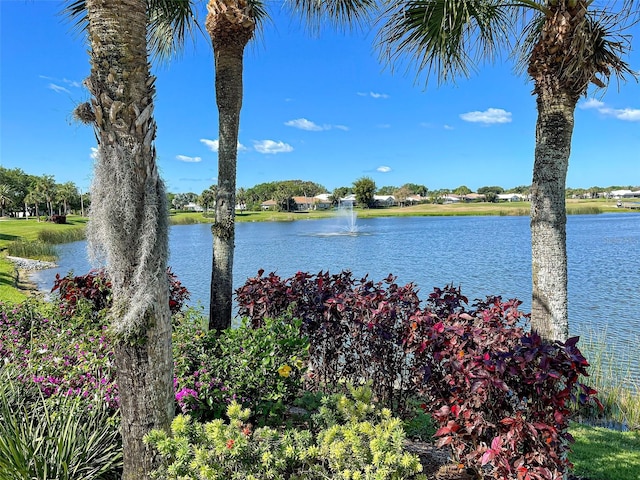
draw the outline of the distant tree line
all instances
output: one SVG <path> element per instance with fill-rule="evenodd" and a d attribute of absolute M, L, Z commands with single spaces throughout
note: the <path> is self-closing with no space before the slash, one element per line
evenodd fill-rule
<path fill-rule="evenodd" d="M 0 216 L 38 216 L 65 215 L 70 213 L 85 214 L 90 203 L 90 192 L 81 192 L 74 182 L 57 183 L 52 175 L 31 175 L 18 168 L 9 169 L 0 166 Z M 338 205 L 340 199 L 355 193 L 357 204 L 372 207 L 374 195 L 393 195 L 399 204 L 403 205 L 409 196 L 418 196 L 425 202 L 439 203 L 447 194 L 466 195 L 473 193 L 465 184 L 453 189 L 443 189 L 431 190 L 423 184 L 409 183 L 398 186 L 389 185 L 378 187 L 370 177 L 360 177 L 350 186 L 337 187 L 330 194 L 329 198 L 333 205 Z M 236 192 L 236 199 L 239 210 L 259 211 L 262 203 L 268 200 L 276 201 L 278 210 L 287 211 L 293 209 L 293 197 L 301 196 L 312 197 L 322 193 L 329 193 L 323 185 L 311 181 L 299 180 L 287 180 L 261 183 L 247 189 L 239 188 Z M 166 193 L 169 207 L 181 211 L 189 204 L 198 204 L 207 214 L 215 206 L 216 185 L 212 185 L 198 194 L 194 192 L 178 193 Z M 608 192 L 615 190 L 639 190 L 640 186 L 626 185 L 615 185 L 607 187 L 566 188 L 566 198 L 597 198 Z M 485 202 L 497 202 L 499 194 L 508 193 L 529 194 L 530 186 L 522 185 L 508 189 L 498 186 L 482 186 L 475 193 L 485 195 Z"/>
<path fill-rule="evenodd" d="M 276 201 L 276 209 L 282 211 L 291 211 L 294 207 L 293 197 L 311 197 L 324 193 L 329 193 L 329 199 L 333 206 L 337 206 L 341 200 L 350 195 L 355 195 L 357 204 L 368 208 L 375 205 L 374 196 L 393 196 L 400 206 L 407 205 L 412 196 L 412 204 L 418 198 L 420 203 L 442 203 L 444 198 L 451 194 L 463 196 L 475 193 L 485 196 L 481 201 L 488 202 L 497 202 L 501 194 L 519 194 L 525 196 L 530 196 L 530 185 L 521 185 L 507 189 L 500 186 L 482 186 L 475 192 L 465 185 L 451 189 L 445 188 L 433 190 L 422 184 L 408 183 L 398 186 L 388 185 L 377 187 L 374 180 L 369 177 L 360 177 L 350 186 L 337 187 L 330 192 L 322 185 L 311 181 L 290 180 L 261 183 L 249 188 L 238 188 L 236 192 L 237 209 L 242 210 L 259 211 L 263 202 L 270 200 Z M 212 185 L 198 194 L 193 192 L 183 193 L 168 193 L 168 204 L 176 210 L 183 210 L 187 204 L 194 203 L 202 207 L 206 215 L 215 207 L 216 185 Z M 566 188 L 566 198 L 598 198 L 613 190 L 639 190 L 640 186 L 625 186 L 616 185 L 608 187 Z"/>
<path fill-rule="evenodd" d="M 90 202 L 88 191 L 82 193 L 73 182 L 57 183 L 52 175 L 45 175 L 39 176 L 28 174 L 18 168 L 11 169 L 0 167 L 0 216 L 20 217 L 31 216 L 39 217 L 43 215 L 50 217 L 54 215 L 66 215 L 70 213 L 83 214 Z"/>

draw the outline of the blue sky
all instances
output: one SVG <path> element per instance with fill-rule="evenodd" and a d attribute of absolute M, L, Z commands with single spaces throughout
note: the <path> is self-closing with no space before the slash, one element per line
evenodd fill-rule
<path fill-rule="evenodd" d="M 237 186 L 247 188 L 263 182 L 291 179 L 312 180 L 330 189 L 350 185 L 361 176 L 371 176 L 378 186 L 417 183 L 432 189 L 497 185 L 507 188 L 531 184 L 536 114 L 532 85 L 525 76 L 515 76 L 510 59 L 481 68 L 469 79 L 459 79 L 455 85 L 440 85 L 432 79 L 425 88 L 424 75 L 416 81 L 415 70 L 393 72 L 380 63 L 374 46 L 375 32 L 369 31 L 341 34 L 327 30 L 312 36 L 277 1 L 269 2 L 272 21 L 246 51 L 244 93 L 239 142 Z M 80 82 L 90 73 L 85 39 L 59 14 L 62 2 L 41 0 L 1 0 L 0 5 L 0 165 L 36 175 L 52 174 L 58 183 L 72 181 L 86 192 L 92 177 L 92 152 L 96 145 L 93 130 L 72 120 L 73 106 L 90 98 Z M 170 192 L 200 192 L 217 181 L 217 113 L 214 94 L 213 59 L 209 41 L 202 35 L 180 57 L 153 69 L 157 79 L 156 115 L 158 164 Z M 615 81 L 605 94 L 594 90 L 578 104 L 567 185 L 574 188 L 617 185 L 640 185 L 640 85 L 634 81 L 618 86 Z M 628 59 L 633 69 L 640 70 L 640 47 Z M 630 31 L 640 46 L 640 25 Z"/>

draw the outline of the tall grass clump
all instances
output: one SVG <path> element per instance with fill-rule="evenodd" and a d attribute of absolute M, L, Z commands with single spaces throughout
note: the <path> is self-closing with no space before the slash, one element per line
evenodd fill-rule
<path fill-rule="evenodd" d="M 18 257 L 42 260 L 51 261 L 55 260 L 57 256 L 55 248 L 50 244 L 39 241 L 25 241 L 20 239 L 9 243 L 7 246 L 7 251 L 8 255 Z"/>
<path fill-rule="evenodd" d="M 40 479 L 74 480 L 80 479 L 115 480 L 121 474 L 122 460 L 122 449 L 117 420 L 102 401 L 96 399 L 90 403 L 78 397 L 58 397 L 54 399 L 47 399 L 41 394 L 25 388 L 23 384 L 3 373 L 0 384 L 0 478 L 5 480 Z"/>
<path fill-rule="evenodd" d="M 617 425 L 631 429 L 640 429 L 640 382 L 637 373 L 633 371 L 630 363 L 631 353 L 627 352 L 616 351 L 614 345 L 606 341 L 606 331 L 596 332 L 591 330 L 581 339 L 582 349 L 589 363 L 588 371 L 589 375 L 588 382 L 598 393 L 598 398 L 604 406 L 604 411 L 588 410 L 579 412 L 587 422 L 603 424 L 603 426 L 613 426 Z"/>
<path fill-rule="evenodd" d="M 600 207 L 596 206 L 578 206 L 574 207 L 568 206 L 567 209 L 567 215 L 581 215 L 600 214 L 604 212 Z"/>
<path fill-rule="evenodd" d="M 175 215 L 170 216 L 169 220 L 171 225 L 190 225 L 194 224 L 203 223 L 203 216 L 197 216 L 182 214 Z"/>
<path fill-rule="evenodd" d="M 525 208 L 521 208 L 513 209 L 515 208 L 512 208 L 508 209 L 499 209 L 498 211 L 498 215 L 501 216 L 529 216 L 530 214 L 530 210 Z"/>
<path fill-rule="evenodd" d="M 49 245 L 68 243 L 78 241 L 85 239 L 85 228 L 70 228 L 72 229 L 56 230 L 42 230 L 38 232 L 38 240 L 46 244 L 51 244 Z"/>

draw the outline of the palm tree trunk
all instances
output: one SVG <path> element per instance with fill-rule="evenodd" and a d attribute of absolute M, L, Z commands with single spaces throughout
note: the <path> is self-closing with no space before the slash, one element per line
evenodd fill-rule
<path fill-rule="evenodd" d="M 209 328 L 219 331 L 230 327 L 232 312 L 233 278 L 233 264 L 235 233 L 235 201 L 237 150 L 240 114 L 243 96 L 243 64 L 244 48 L 252 36 L 255 26 L 251 19 L 239 22 L 246 10 L 246 5 L 236 5 L 236 10 L 226 3 L 220 6 L 216 0 L 209 2 L 209 13 L 207 17 L 206 26 L 213 44 L 215 63 L 215 86 L 219 120 L 218 179 L 216 192 L 215 221 L 212 227 L 213 239 L 213 257 L 210 300 L 210 311 Z"/>
<path fill-rule="evenodd" d="M 86 83 L 91 95 L 98 141 L 98 152 L 92 189 L 92 200 L 88 236 L 92 252 L 105 256 L 113 290 L 113 306 L 110 313 L 111 330 L 115 338 L 116 367 L 120 401 L 121 424 L 124 452 L 124 480 L 147 479 L 155 466 L 154 455 L 143 442 L 143 437 L 152 429 L 168 429 L 174 413 L 173 371 L 169 293 L 166 271 L 168 244 L 168 212 L 164 187 L 157 170 L 154 141 L 156 129 L 153 114 L 154 79 L 150 75 L 147 53 L 147 0 L 86 0 L 91 46 L 91 74 Z"/>
<path fill-rule="evenodd" d="M 568 336 L 567 269 L 565 184 L 568 167 L 577 98 L 558 89 L 539 89 L 537 98 L 538 116 L 536 130 L 536 141 L 531 198 L 532 281 L 532 297 L 531 327 L 544 338 L 564 341 Z"/>

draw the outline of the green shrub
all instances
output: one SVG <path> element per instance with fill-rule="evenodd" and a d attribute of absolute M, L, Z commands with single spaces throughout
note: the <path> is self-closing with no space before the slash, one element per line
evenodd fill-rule
<path fill-rule="evenodd" d="M 319 430 L 296 429 L 278 430 L 266 426 L 253 430 L 248 421 L 252 413 L 234 401 L 227 409 L 228 422 L 218 419 L 203 425 L 193 421 L 189 416 L 178 415 L 172 424 L 171 434 L 156 429 L 145 438 L 147 442 L 158 450 L 164 462 L 154 477 L 170 480 L 209 479 L 258 479 L 319 480 L 328 478 L 385 480 L 424 479 L 423 475 L 417 475 L 422 468 L 417 456 L 403 452 L 404 433 L 399 419 L 393 417 L 388 409 L 378 411 L 371 402 L 372 396 L 370 386 L 350 390 L 352 395 L 336 395 L 325 398 L 316 419 Z"/>
<path fill-rule="evenodd" d="M 408 438 L 421 441 L 431 441 L 436 431 L 435 423 L 432 417 L 428 413 L 428 404 L 412 399 L 410 399 L 403 420 L 404 430 Z"/>
<path fill-rule="evenodd" d="M 4 373 L 0 387 L 0 477 L 4 480 L 43 479 L 71 480 L 84 479 L 116 479 L 122 471 L 122 450 L 117 421 L 104 402 L 97 400 L 89 407 L 81 398 L 60 396 L 54 399 L 46 399 L 43 395 L 28 388 L 23 391 L 24 385 L 11 379 Z"/>
<path fill-rule="evenodd" d="M 260 425 L 279 421 L 287 405 L 291 404 L 300 393 L 303 385 L 303 376 L 308 360 L 308 341 L 299 335 L 300 321 L 292 319 L 286 315 L 276 319 L 266 319 L 262 328 L 252 329 L 244 322 L 239 328 L 224 330 L 217 338 L 214 332 L 204 330 L 201 318 L 188 309 L 179 319 L 174 331 L 174 350 L 176 385 L 176 397 L 181 411 L 201 420 L 219 418 L 230 401 L 236 400 L 253 411 L 255 416 L 254 421 Z"/>

